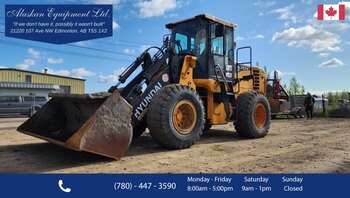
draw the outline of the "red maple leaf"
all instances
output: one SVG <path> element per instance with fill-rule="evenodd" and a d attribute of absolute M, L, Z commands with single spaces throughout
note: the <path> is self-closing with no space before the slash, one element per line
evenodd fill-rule
<path fill-rule="evenodd" d="M 334 10 L 333 7 L 330 7 L 327 11 L 326 9 L 326 14 L 331 17 L 335 15 L 337 12 L 337 10 Z"/>

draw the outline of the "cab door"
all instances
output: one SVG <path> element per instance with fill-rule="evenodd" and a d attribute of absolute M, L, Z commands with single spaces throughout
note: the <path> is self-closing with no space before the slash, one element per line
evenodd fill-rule
<path fill-rule="evenodd" d="M 213 71 L 211 72 L 214 78 L 217 78 L 222 79 L 222 74 L 221 76 L 220 69 L 224 71 L 225 64 L 224 39 L 224 27 L 222 24 L 212 23 L 210 26 L 210 38 L 209 42 L 210 48 L 210 67 Z"/>
<path fill-rule="evenodd" d="M 217 78 L 222 80 L 226 79 L 228 81 L 232 81 L 234 77 L 233 73 L 234 59 L 234 53 L 233 32 L 233 28 L 228 27 L 221 24 L 213 23 L 210 26 L 210 67 L 214 69 L 211 75 L 213 78 Z"/>

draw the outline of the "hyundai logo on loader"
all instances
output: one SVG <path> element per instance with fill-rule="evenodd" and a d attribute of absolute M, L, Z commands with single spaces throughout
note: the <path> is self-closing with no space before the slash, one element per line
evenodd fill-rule
<path fill-rule="evenodd" d="M 152 99 L 155 94 L 156 93 L 163 87 L 159 81 L 150 92 L 140 104 L 136 109 L 134 115 L 140 122 L 141 120 L 144 116 L 147 111 L 147 108 Z"/>

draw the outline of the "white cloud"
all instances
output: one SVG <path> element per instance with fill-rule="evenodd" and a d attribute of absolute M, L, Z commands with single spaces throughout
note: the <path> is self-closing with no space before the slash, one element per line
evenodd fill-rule
<path fill-rule="evenodd" d="M 290 22 L 289 21 L 285 21 L 284 23 L 284 27 L 287 28 L 289 28 L 290 24 Z"/>
<path fill-rule="evenodd" d="M 282 77 L 285 76 L 294 76 L 297 74 L 294 72 L 283 72 L 279 70 L 276 70 L 278 74 L 278 76 Z"/>
<path fill-rule="evenodd" d="M 290 22 L 291 23 L 295 24 L 303 21 L 300 16 L 294 9 L 295 8 L 294 4 L 291 4 L 291 5 L 281 8 L 275 9 L 267 13 L 268 14 L 275 14 L 279 15 L 278 18 L 279 20 L 288 21 L 284 23 L 285 28 L 286 27 L 289 27 Z"/>
<path fill-rule="evenodd" d="M 103 75 L 99 75 L 99 82 L 102 83 L 117 83 L 118 81 L 118 76 L 116 75 L 109 75 L 105 76 Z"/>
<path fill-rule="evenodd" d="M 164 18 L 172 18 L 178 16 L 178 14 L 176 13 L 172 13 L 164 15 Z"/>
<path fill-rule="evenodd" d="M 319 67 L 326 68 L 333 68 L 342 66 L 345 64 L 342 61 L 336 58 L 333 58 L 329 60 L 321 63 L 319 66 Z"/>
<path fill-rule="evenodd" d="M 0 65 L 0 68 L 6 68 L 8 67 L 4 66 Z"/>
<path fill-rule="evenodd" d="M 140 49 L 141 54 L 143 52 L 150 47 L 152 46 L 150 45 L 142 45 L 141 44 Z"/>
<path fill-rule="evenodd" d="M 85 69 L 86 68 L 81 67 L 79 68 L 73 69 L 71 72 L 72 76 L 78 78 L 82 78 L 86 77 L 93 76 L 96 74 L 92 72 Z"/>
<path fill-rule="evenodd" d="M 127 54 L 135 54 L 135 50 L 134 49 L 130 49 L 126 48 L 125 50 L 124 48 L 124 53 Z"/>
<path fill-rule="evenodd" d="M 149 1 L 142 1 L 137 4 L 139 8 L 139 13 L 141 17 L 146 18 L 158 16 L 161 16 L 165 14 L 165 12 L 175 9 L 177 6 L 177 1 L 175 0 L 151 0 Z"/>
<path fill-rule="evenodd" d="M 92 42 L 89 41 L 81 41 L 73 43 L 78 46 L 86 47 L 87 46 Z"/>
<path fill-rule="evenodd" d="M 109 75 L 100 75 L 99 78 L 99 82 L 102 83 L 117 83 L 118 81 L 119 76 L 125 69 L 125 67 L 121 67 L 120 69 L 113 71 L 113 74 Z"/>
<path fill-rule="evenodd" d="M 264 39 L 266 37 L 264 35 L 260 34 L 257 35 L 253 38 L 258 39 Z"/>
<path fill-rule="evenodd" d="M 320 57 L 324 57 L 324 58 L 329 56 L 331 54 L 329 53 L 320 53 L 319 55 Z"/>
<path fill-rule="evenodd" d="M 345 42 L 346 45 L 350 46 L 350 42 Z"/>
<path fill-rule="evenodd" d="M 90 71 L 89 71 L 82 67 L 74 69 L 73 69 L 70 71 L 65 69 L 59 70 L 55 70 L 47 67 L 47 68 L 40 70 L 42 71 L 40 72 L 45 72 L 45 69 L 47 70 L 46 72 L 49 74 L 51 74 L 63 76 L 69 76 L 77 78 L 82 78 L 86 77 L 93 76 L 96 74 Z"/>
<path fill-rule="evenodd" d="M 252 5 L 261 7 L 266 8 L 270 7 L 276 4 L 276 2 L 274 1 L 261 1 L 259 0 Z"/>
<path fill-rule="evenodd" d="M 113 30 L 115 30 L 120 29 L 120 25 L 115 21 L 113 19 L 112 26 Z"/>
<path fill-rule="evenodd" d="M 283 20 L 287 20 L 291 19 L 293 11 L 292 11 L 295 6 L 292 4 L 290 5 L 285 7 L 272 10 L 270 13 L 279 14 L 278 20 L 279 19 Z"/>
<path fill-rule="evenodd" d="M 178 0 L 177 3 L 177 7 L 180 8 L 184 7 L 185 6 L 189 6 L 191 4 L 191 0 L 185 0 L 187 1 L 183 0 Z"/>
<path fill-rule="evenodd" d="M 37 59 L 41 58 L 41 53 L 40 52 L 35 50 L 36 49 L 31 48 L 30 47 L 27 51 L 31 58 Z"/>
<path fill-rule="evenodd" d="M 243 37 L 237 36 L 236 38 L 236 42 L 237 41 L 245 40 L 245 38 Z"/>
<path fill-rule="evenodd" d="M 350 24 L 346 23 L 338 22 L 329 23 L 329 21 L 325 22 L 327 23 L 319 24 L 321 28 L 322 28 L 330 30 L 335 30 L 339 31 L 348 29 L 350 28 Z"/>
<path fill-rule="evenodd" d="M 115 6 L 120 4 L 121 2 L 121 0 L 91 0 L 91 3 L 100 4 L 111 4 L 115 5 Z"/>
<path fill-rule="evenodd" d="M 342 49 L 338 46 L 341 42 L 340 35 L 326 31 L 325 30 L 317 29 L 309 25 L 306 26 L 297 28 L 291 28 L 287 29 L 282 32 L 275 32 L 272 38 L 272 42 L 276 42 L 280 41 L 283 42 L 287 42 L 288 47 L 300 47 L 305 46 L 310 47 L 312 52 L 336 52 Z"/>
<path fill-rule="evenodd" d="M 317 19 L 317 14 L 316 12 L 316 16 L 313 18 L 307 21 L 309 24 L 316 28 L 325 29 L 325 30 L 334 31 L 342 31 L 350 28 L 350 24 L 342 21 L 322 21 Z M 349 11 L 350 13 L 350 10 Z"/>
<path fill-rule="evenodd" d="M 23 61 L 24 62 L 16 65 L 15 68 L 24 70 L 28 70 L 30 66 L 34 66 L 36 63 L 36 61 L 32 59 L 26 59 Z"/>
<path fill-rule="evenodd" d="M 45 69 L 47 70 L 47 74 L 51 74 L 63 76 L 68 76 L 70 75 L 70 71 L 66 70 L 55 70 L 48 68 L 47 68 L 41 70 L 44 74 L 45 70 Z"/>
<path fill-rule="evenodd" d="M 54 58 L 48 58 L 47 60 L 48 64 L 62 64 L 64 62 L 63 59 L 63 58 L 56 59 Z"/>
<path fill-rule="evenodd" d="M 301 1 L 304 5 L 305 4 L 311 5 L 312 4 L 314 0 L 303 0 Z"/>

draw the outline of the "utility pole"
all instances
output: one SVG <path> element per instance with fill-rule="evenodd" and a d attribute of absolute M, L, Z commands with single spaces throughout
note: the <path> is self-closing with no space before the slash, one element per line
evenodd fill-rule
<path fill-rule="evenodd" d="M 35 112 L 36 101 L 35 100 L 36 96 L 35 98 L 36 94 L 34 93 L 29 93 L 30 97 L 31 95 L 33 99 L 33 104 L 31 110 L 31 114 L 32 116 Z"/>

